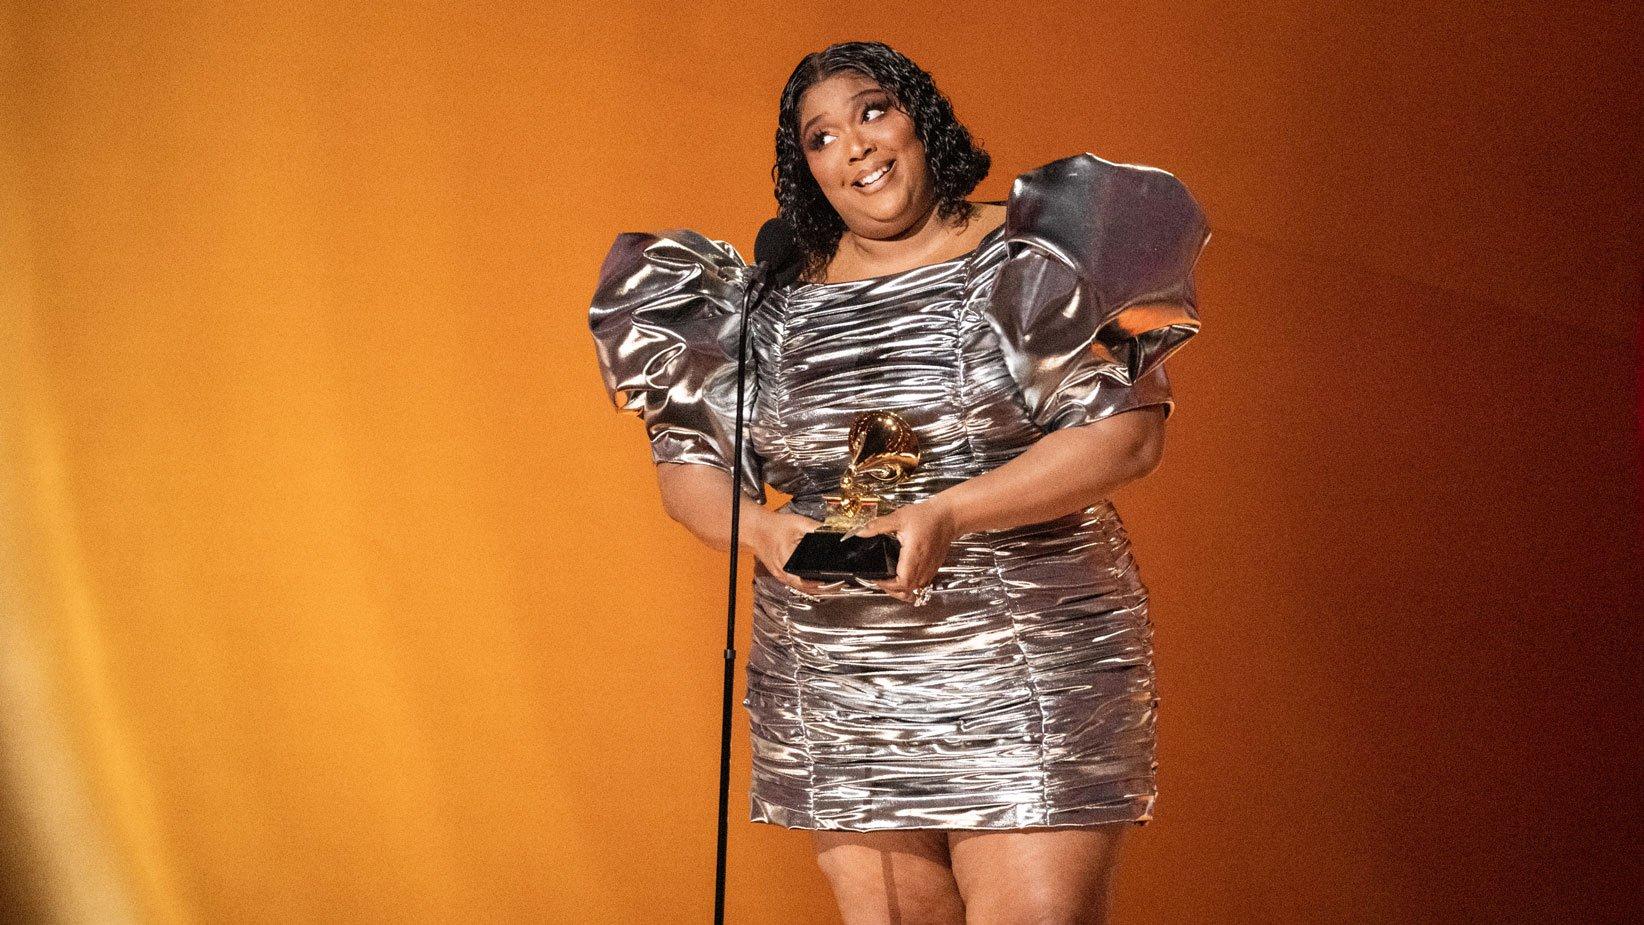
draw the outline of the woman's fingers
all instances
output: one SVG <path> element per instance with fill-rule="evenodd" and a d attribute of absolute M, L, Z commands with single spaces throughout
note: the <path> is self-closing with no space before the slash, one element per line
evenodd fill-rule
<path fill-rule="evenodd" d="M 881 589 L 901 600 L 912 601 L 913 593 L 922 583 L 916 583 L 913 579 L 926 573 L 928 566 L 924 547 L 920 544 L 908 542 L 902 544 L 898 559 L 897 574 L 892 578 L 876 582 Z"/>
<path fill-rule="evenodd" d="M 780 564 L 772 567 L 767 563 L 768 569 L 784 584 L 798 591 L 815 596 L 829 589 L 825 583 L 804 579 L 786 572 L 784 566 L 803 537 L 822 523 L 796 513 L 791 512 L 787 515 L 791 526 L 791 531 L 775 551 L 776 557 L 782 560 Z"/>
<path fill-rule="evenodd" d="M 789 575 L 785 578 L 784 583 L 794 589 L 814 596 L 821 593 L 821 588 L 815 583 Z"/>
<path fill-rule="evenodd" d="M 846 535 L 867 536 L 877 535 L 883 533 L 894 533 L 901 528 L 901 518 L 897 512 L 893 512 L 873 518 L 861 527 Z"/>
<path fill-rule="evenodd" d="M 904 546 L 903 553 L 899 558 L 895 582 L 898 590 L 909 593 L 913 590 L 912 578 L 922 556 L 923 550 L 922 546 Z"/>
<path fill-rule="evenodd" d="M 800 577 L 784 571 L 782 574 L 786 582 L 798 589 L 814 594 L 822 591 L 825 587 L 824 583 Z"/>
<path fill-rule="evenodd" d="M 783 571 L 779 571 L 774 574 L 784 583 L 800 591 L 813 595 L 817 595 L 840 589 L 845 583 L 844 581 L 822 582 L 802 578 Z"/>
<path fill-rule="evenodd" d="M 883 590 L 903 600 L 912 601 L 916 592 L 921 588 L 929 586 L 934 580 L 941 565 L 927 545 L 906 544 L 898 561 L 898 575 L 878 583 Z"/>
<path fill-rule="evenodd" d="M 894 512 L 874 518 L 856 532 L 857 536 L 870 536 L 884 534 L 894 534 L 899 542 L 898 565 L 896 575 L 889 579 L 873 581 L 877 586 L 888 594 L 903 600 L 911 600 L 911 594 L 906 582 L 910 562 L 917 554 L 912 537 L 903 530 L 899 510 Z"/>
<path fill-rule="evenodd" d="M 870 536 L 887 534 L 896 535 L 900 545 L 896 575 L 886 580 L 860 580 L 864 586 L 876 587 L 887 594 L 905 602 L 914 602 L 916 590 L 933 582 L 940 565 L 929 542 L 924 542 L 921 519 L 908 520 L 903 507 L 893 512 L 874 518 L 857 530 L 845 535 Z M 809 581 L 781 572 L 778 577 L 792 587 L 807 594 L 815 595 L 837 590 L 847 583 L 843 581 L 828 583 Z M 803 535 L 821 524 L 803 517 L 805 529 L 791 538 L 794 546 Z"/>

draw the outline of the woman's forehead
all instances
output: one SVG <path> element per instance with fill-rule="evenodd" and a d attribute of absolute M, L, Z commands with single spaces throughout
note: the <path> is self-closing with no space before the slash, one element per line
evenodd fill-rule
<path fill-rule="evenodd" d="M 883 89 L 879 83 L 872 78 L 854 71 L 847 71 L 834 74 L 817 82 L 803 92 L 800 98 L 799 113 L 803 120 L 828 102 L 847 102 L 856 95 L 868 90 Z"/>

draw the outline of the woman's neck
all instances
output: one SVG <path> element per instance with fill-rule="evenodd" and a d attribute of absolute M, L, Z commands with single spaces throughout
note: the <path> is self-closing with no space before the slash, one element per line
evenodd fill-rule
<path fill-rule="evenodd" d="M 978 211 L 978 204 L 967 202 L 965 212 L 952 222 L 942 220 L 934 207 L 900 236 L 884 239 L 865 239 L 848 230 L 843 233 L 832 260 L 819 270 L 820 282 L 846 281 L 885 275 L 951 259 L 974 248 L 969 231 L 970 220 Z"/>

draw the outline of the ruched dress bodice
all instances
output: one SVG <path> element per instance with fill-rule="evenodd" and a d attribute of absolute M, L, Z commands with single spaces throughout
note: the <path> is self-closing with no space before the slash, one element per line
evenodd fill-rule
<path fill-rule="evenodd" d="M 822 495 L 837 492 L 848 454 L 846 435 L 856 415 L 875 410 L 894 410 L 914 428 L 922 460 L 905 481 L 883 493 L 893 507 L 922 499 L 1013 459 L 1043 434 L 1031 420 L 1005 364 L 996 336 L 977 309 L 1004 252 L 1002 226 L 991 231 L 971 255 L 874 279 L 794 286 L 755 312 L 752 331 L 759 361 L 757 402 L 751 434 L 768 483 L 793 497 L 793 509 L 813 517 L 822 512 Z"/>
<path fill-rule="evenodd" d="M 1150 819 L 1154 795 L 1154 689 L 1147 597 L 1116 508 L 1105 500 L 1046 522 L 958 537 L 936 577 L 929 606 L 915 608 L 863 581 L 817 597 L 793 590 L 756 567 L 753 642 L 746 671 L 755 765 L 750 818 L 801 828 L 1000 828 Z M 913 426 L 922 458 L 907 480 L 883 493 L 892 507 L 914 503 L 1013 460 L 1049 432 L 1149 406 L 1175 407 L 1163 361 L 1200 328 L 1190 272 L 1209 234 L 1202 212 L 1174 176 L 1152 168 L 1113 164 L 1086 153 L 1055 161 L 1015 178 L 1004 221 L 963 257 L 871 279 L 779 287 L 751 312 L 744 492 L 763 501 L 766 483 L 793 497 L 787 508 L 820 521 L 848 460 L 847 431 L 863 411 L 894 410 Z M 730 246 L 687 230 L 620 236 L 606 261 L 589 319 L 612 400 L 645 418 L 656 462 L 699 462 L 728 470 L 733 456 L 737 328 L 753 272 Z"/>

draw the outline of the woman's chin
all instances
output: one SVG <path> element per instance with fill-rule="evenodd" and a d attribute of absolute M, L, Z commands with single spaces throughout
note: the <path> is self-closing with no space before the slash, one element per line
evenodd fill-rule
<path fill-rule="evenodd" d="M 859 202 L 856 206 L 856 211 L 865 219 L 864 223 L 880 227 L 888 234 L 896 233 L 908 224 L 908 200 L 897 191 L 888 191 L 882 196 L 872 197 L 871 201 Z"/>

